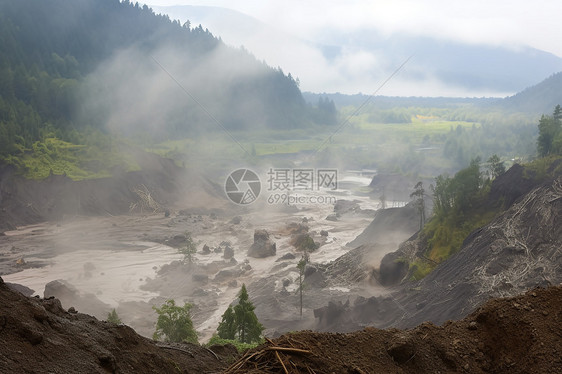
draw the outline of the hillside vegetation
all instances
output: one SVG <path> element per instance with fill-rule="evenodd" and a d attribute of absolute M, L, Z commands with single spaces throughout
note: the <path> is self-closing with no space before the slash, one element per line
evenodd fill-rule
<path fill-rule="evenodd" d="M 299 89 L 297 79 L 256 59 L 246 50 L 227 47 L 221 40 L 202 28 L 170 20 L 167 16 L 157 15 L 148 7 L 114 0 L 76 0 L 18 1 L 0 0 L 0 146 L 0 159 L 15 165 L 28 177 L 43 178 L 51 173 L 65 173 L 75 179 L 108 175 L 118 170 L 133 170 L 136 166 L 116 153 L 126 147 L 123 138 L 135 139 L 135 144 L 142 144 L 142 139 L 163 141 L 210 131 L 250 129 L 256 127 L 285 129 L 302 127 L 314 123 L 333 123 L 336 114 L 328 102 L 321 102 L 318 106 L 306 105 Z"/>
<path fill-rule="evenodd" d="M 452 178 L 445 174 L 435 178 L 435 184 L 431 186 L 433 202 L 433 215 L 420 233 L 423 250 L 415 261 L 410 263 L 411 275 L 413 279 L 421 279 L 437 265 L 447 259 L 459 249 L 470 233 L 488 223 L 501 212 L 509 208 L 514 200 L 503 193 L 497 193 L 499 189 L 507 190 L 501 177 L 496 184 L 492 181 L 506 172 L 503 164 L 497 156 L 491 158 L 485 164 L 486 170 L 481 170 L 481 162 L 479 158 L 473 159 L 468 167 L 459 171 Z M 519 175 L 521 185 L 537 186 L 562 174 L 562 148 L 560 148 L 562 132 L 562 119 L 560 106 L 556 105 L 552 116 L 543 115 L 538 123 L 539 133 L 537 144 L 537 153 L 542 156 L 515 169 L 510 171 L 510 175 Z"/>

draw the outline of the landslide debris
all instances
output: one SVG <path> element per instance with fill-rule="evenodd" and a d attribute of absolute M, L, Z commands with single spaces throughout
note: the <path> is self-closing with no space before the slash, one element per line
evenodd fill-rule
<path fill-rule="evenodd" d="M 366 328 L 360 331 L 348 333 L 323 333 L 304 331 L 287 334 L 249 351 L 223 372 L 231 374 L 250 373 L 458 373 L 562 373 L 562 308 L 562 286 L 545 289 L 535 289 L 517 297 L 491 300 L 463 320 L 446 323 L 441 327 L 426 322 L 410 330 Z"/>
<path fill-rule="evenodd" d="M 419 230 L 419 214 L 414 203 L 410 203 L 403 207 L 382 209 L 377 211 L 373 220 L 363 232 L 347 245 L 355 248 L 362 245 L 378 243 L 379 244 L 393 244 L 397 247 L 402 242 L 406 240 Z"/>
<path fill-rule="evenodd" d="M 14 167 L 0 163 L 0 232 L 13 230 L 17 227 L 45 221 L 61 220 L 65 215 L 114 215 L 126 213 L 132 210 L 139 212 L 147 212 L 160 211 L 169 215 L 169 208 L 175 203 L 188 203 L 191 207 L 203 206 L 209 209 L 223 205 L 221 193 L 214 184 L 201 175 L 176 166 L 172 160 L 144 152 L 134 152 L 134 158 L 142 170 L 120 173 L 116 173 L 113 177 L 75 181 L 63 175 L 52 175 L 42 180 L 25 179 L 17 173 Z"/>
<path fill-rule="evenodd" d="M 215 353 L 197 345 L 189 344 L 180 344 L 172 345 L 155 342 L 139 335 L 130 327 L 100 321 L 91 316 L 75 312 L 70 308 L 71 313 L 64 310 L 59 300 L 54 298 L 45 299 L 29 298 L 11 289 L 0 279 L 0 349 L 0 373 L 202 373 L 218 372 L 227 366 L 227 362 L 237 355 L 235 347 L 217 349 Z"/>
<path fill-rule="evenodd" d="M 28 298 L 8 287 L 0 277 L 0 373 L 189 373 L 438 373 L 562 373 L 562 286 L 534 289 L 516 297 L 490 300 L 463 320 L 445 323 L 442 327 L 426 322 L 410 330 L 366 328 L 352 333 L 325 333 L 302 331 L 283 335 L 239 356 L 233 346 L 215 346 L 208 349 L 192 344 L 170 344 L 158 343 L 138 335 L 129 327 L 100 321 L 90 316 L 72 311 L 66 313 L 57 299 Z"/>
<path fill-rule="evenodd" d="M 493 186 L 492 191 L 498 199 L 503 195 L 512 205 L 488 224 L 472 232 L 464 241 L 459 251 L 441 263 L 423 279 L 417 282 L 410 279 L 412 261 L 426 251 L 420 235 L 416 235 L 401 245 L 398 251 L 385 256 L 378 272 L 373 272 L 375 284 L 393 285 L 383 297 L 358 297 L 347 303 L 333 303 L 314 311 L 318 319 L 316 328 L 322 331 L 352 331 L 365 326 L 410 328 L 426 321 L 441 324 L 450 319 L 462 318 L 490 298 L 513 296 L 534 287 L 561 284 L 562 242 L 562 177 L 561 173 L 546 180 L 535 181 L 535 187 L 531 188 L 522 182 L 518 189 L 510 188 L 506 193 Z M 506 186 L 516 184 L 524 173 L 517 167 L 498 180 Z M 521 196 L 515 197 L 516 193 L 527 191 Z"/>

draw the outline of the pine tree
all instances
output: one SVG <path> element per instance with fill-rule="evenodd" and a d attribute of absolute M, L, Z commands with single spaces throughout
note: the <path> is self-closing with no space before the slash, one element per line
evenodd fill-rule
<path fill-rule="evenodd" d="M 236 317 L 238 340 L 244 343 L 258 342 L 260 340 L 261 334 L 264 328 L 258 320 L 254 312 L 255 307 L 249 298 L 245 285 L 243 283 L 239 296 L 238 304 L 234 308 L 235 317 Z"/>
<path fill-rule="evenodd" d="M 193 239 L 190 232 L 185 232 L 185 236 L 186 238 L 184 246 L 179 249 L 179 253 L 183 255 L 184 257 L 183 262 L 188 264 L 190 267 L 193 262 L 194 258 L 193 256 L 196 252 L 197 248 L 197 244 Z"/>
<path fill-rule="evenodd" d="M 219 337 L 223 339 L 235 340 L 237 330 L 235 316 L 232 306 L 229 306 L 222 316 L 222 320 L 219 324 L 217 331 Z"/>
<path fill-rule="evenodd" d="M 556 106 L 553 113 L 553 118 L 557 121 L 562 121 L 562 108 L 560 105 L 556 105 Z"/>
<path fill-rule="evenodd" d="M 561 143 L 562 131 L 562 108 L 557 104 L 552 116 L 542 115 L 538 125 L 539 133 L 537 141 L 537 149 L 539 156 L 543 157 L 552 154 L 562 152 L 560 141 Z"/>
<path fill-rule="evenodd" d="M 108 322 L 116 324 L 122 324 L 122 322 L 117 313 L 115 309 L 112 310 L 112 311 L 108 313 L 107 322 Z"/>
<path fill-rule="evenodd" d="M 503 162 L 501 160 L 498 155 L 494 154 L 488 159 L 489 167 L 488 167 L 491 177 L 491 179 L 494 179 L 505 172 L 505 166 Z"/>
<path fill-rule="evenodd" d="M 299 288 L 298 288 L 300 299 L 300 316 L 302 317 L 303 306 L 303 302 L 304 274 L 307 262 L 308 262 L 308 257 L 305 252 L 305 254 L 301 259 L 298 264 L 297 267 L 299 271 Z"/>
<path fill-rule="evenodd" d="M 258 343 L 261 339 L 261 335 L 264 329 L 263 325 L 259 322 L 257 317 L 254 312 L 255 307 L 249 299 L 245 284 L 243 284 L 239 294 L 238 303 L 234 307 L 229 306 L 223 315 L 217 331 L 220 338 L 227 339 L 236 340 L 243 343 Z"/>

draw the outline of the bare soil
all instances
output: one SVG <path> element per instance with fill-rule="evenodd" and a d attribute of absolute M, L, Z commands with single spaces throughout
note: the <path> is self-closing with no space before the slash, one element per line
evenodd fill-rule
<path fill-rule="evenodd" d="M 214 346 L 209 349 L 194 344 L 163 344 L 140 336 L 127 326 L 102 322 L 91 316 L 63 310 L 58 299 L 29 298 L 10 288 L 0 279 L 0 373 L 308 373 L 558 373 L 562 372 L 562 285 L 544 289 L 538 288 L 516 297 L 490 300 L 479 309 L 462 320 L 438 326 L 426 322 L 410 330 L 368 328 L 350 333 L 323 333 L 304 331 L 287 334 L 272 340 L 240 356 L 232 346 Z"/>
<path fill-rule="evenodd" d="M 220 347 L 215 354 L 209 350 L 193 344 L 171 345 L 155 342 L 139 335 L 130 327 L 100 321 L 90 315 L 66 312 L 57 299 L 28 298 L 17 292 L 10 289 L 0 277 L 0 356 L 0 373 L 180 373 L 207 373 L 220 371 L 237 353 L 234 347 Z"/>
<path fill-rule="evenodd" d="M 353 333 L 323 333 L 304 331 L 284 335 L 248 352 L 224 372 L 227 373 L 428 373 L 562 373 L 562 286 L 545 289 L 535 289 L 517 297 L 490 300 L 476 311 L 460 321 L 449 321 L 441 327 L 428 322 L 409 330 L 368 328 Z"/>

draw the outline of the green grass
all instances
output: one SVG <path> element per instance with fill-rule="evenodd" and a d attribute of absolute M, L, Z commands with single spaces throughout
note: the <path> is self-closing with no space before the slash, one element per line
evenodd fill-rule
<path fill-rule="evenodd" d="M 232 135 L 249 153 L 258 157 L 263 156 L 271 156 L 315 151 L 322 145 L 327 146 L 333 151 L 341 150 L 347 153 L 351 148 L 363 152 L 375 151 L 379 153 L 388 150 L 396 150 L 398 144 L 403 148 L 407 143 L 416 144 L 421 143 L 424 137 L 445 134 L 458 126 L 465 127 L 473 127 L 473 122 L 436 120 L 424 121 L 416 118 L 410 123 L 386 124 L 368 122 L 367 115 L 360 115 L 352 118 L 338 133 L 334 135 L 337 127 L 326 127 L 314 126 L 306 129 L 241 131 L 232 131 Z M 198 138 L 171 140 L 145 146 L 148 151 L 183 162 L 190 161 L 196 163 L 200 160 L 211 160 L 221 158 L 239 159 L 245 156 L 240 146 L 224 132 L 216 132 Z M 331 140 L 323 144 L 331 136 Z"/>
<path fill-rule="evenodd" d="M 559 169 L 562 168 L 562 164 L 557 167 L 556 169 L 552 170 L 552 164 L 558 160 L 562 159 L 562 156 L 555 155 L 551 155 L 546 157 L 537 159 L 525 164 L 524 167 L 523 177 L 527 179 L 531 179 L 535 181 L 541 181 L 550 176 L 554 175 L 558 175 Z"/>
<path fill-rule="evenodd" d="M 423 229 L 423 234 L 428 240 L 428 246 L 429 250 L 426 253 L 427 258 L 436 263 L 439 263 L 445 260 L 460 249 L 464 240 L 472 231 L 489 223 L 498 213 L 498 209 L 494 208 L 486 211 L 478 212 L 471 212 L 462 223 L 458 223 L 453 219 L 446 219 L 442 221 L 435 218 L 429 221 Z"/>
<path fill-rule="evenodd" d="M 22 175 L 31 179 L 43 179 L 52 174 L 65 174 L 72 179 L 77 180 L 107 177 L 127 171 L 139 170 L 139 166 L 127 150 L 140 148 L 175 161 L 178 166 L 205 166 L 206 170 L 221 170 L 237 160 L 250 166 L 273 162 L 283 167 L 294 159 L 285 155 L 312 153 L 324 146 L 314 157 L 327 164 L 341 162 L 350 167 L 371 167 L 396 166 L 396 172 L 403 172 L 400 165 L 407 165 L 418 158 L 414 149 L 429 135 L 432 144 L 439 144 L 439 136 L 459 126 L 466 127 L 472 126 L 472 122 L 444 121 L 437 118 L 421 119 L 414 116 L 411 123 L 386 124 L 369 122 L 369 113 L 354 116 L 335 136 L 336 126 L 310 126 L 305 129 L 236 131 L 230 132 L 236 141 L 223 131 L 210 132 L 196 137 L 169 140 L 155 143 L 146 138 L 127 140 L 94 130 L 72 133 L 72 140 L 64 141 L 52 135 L 26 149 L 21 148 L 19 154 L 3 157 L 2 161 L 16 166 Z M 449 168 L 451 161 L 443 158 L 440 151 L 424 153 L 424 163 L 429 169 Z M 331 136 L 331 141 L 324 143 Z M 249 153 L 243 152 L 242 147 Z"/>
<path fill-rule="evenodd" d="M 409 264 L 409 269 L 412 273 L 410 279 L 414 281 L 420 280 L 430 273 L 434 269 L 436 265 L 425 260 L 420 259 L 416 259 L 415 261 Z"/>
<path fill-rule="evenodd" d="M 256 347 L 264 342 L 264 341 L 257 343 L 247 344 L 249 343 L 242 343 L 236 340 L 225 339 L 219 338 L 218 335 L 213 335 L 209 342 L 204 346 L 209 347 L 213 345 L 222 345 L 231 344 L 235 346 L 240 353 L 242 353 L 249 349 L 255 348 Z"/>
<path fill-rule="evenodd" d="M 114 174 L 141 169 L 130 155 L 119 151 L 120 144 L 110 144 L 106 147 L 101 147 L 97 145 L 77 145 L 55 138 L 51 137 L 34 143 L 30 149 L 26 149 L 18 156 L 10 156 L 3 158 L 4 162 L 16 166 L 20 174 L 29 179 L 43 179 L 52 174 L 65 175 L 74 180 L 79 180 L 109 177 Z"/>
<path fill-rule="evenodd" d="M 450 131 L 452 126 L 453 130 L 458 126 L 465 128 L 471 128 L 473 125 L 480 126 L 478 123 L 462 121 L 449 121 L 436 119 L 428 120 L 423 120 L 413 117 L 411 123 L 407 123 L 385 124 L 368 122 L 365 116 L 360 116 L 351 120 L 350 123 L 356 128 L 365 131 L 380 132 L 390 134 L 394 137 L 399 136 L 408 136 L 413 140 L 421 141 L 426 135 L 429 136 L 446 133 Z"/>

